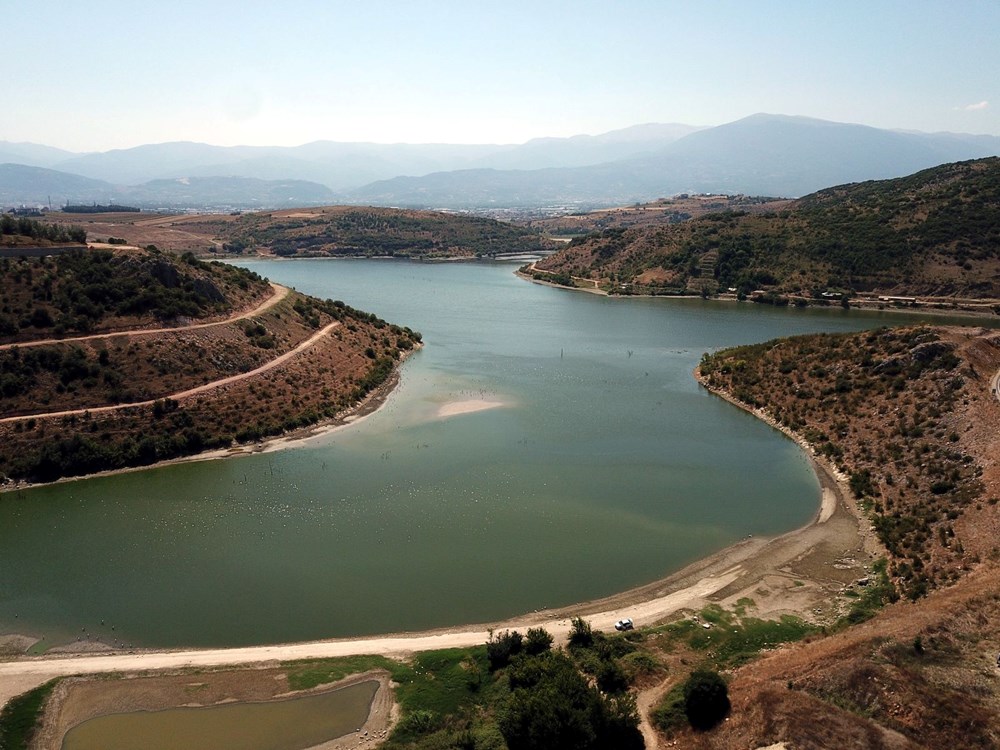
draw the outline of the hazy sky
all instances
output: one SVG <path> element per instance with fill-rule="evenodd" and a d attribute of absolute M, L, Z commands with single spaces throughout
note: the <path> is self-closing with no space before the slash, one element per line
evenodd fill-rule
<path fill-rule="evenodd" d="M 225 145 L 295 145 L 316 140 L 396 142 L 515 143 L 534 137 L 594 134 L 649 121 L 717 125 L 758 112 L 802 115 L 889 128 L 1000 134 L 1000 0 L 789 0 L 782 2 L 704 0 L 528 1 L 333 0 L 124 2 L 117 0 L 0 0 L 4 97 L 0 103 L 0 140 L 38 142 L 78 151 L 131 147 L 142 143 L 189 140 Z"/>

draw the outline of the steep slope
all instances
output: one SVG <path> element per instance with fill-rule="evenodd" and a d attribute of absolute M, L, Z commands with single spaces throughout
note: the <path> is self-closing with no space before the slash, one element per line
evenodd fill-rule
<path fill-rule="evenodd" d="M 994 748 L 1000 740 L 1000 695 L 996 661 L 1000 643 L 1000 587 L 997 575 L 1000 481 L 1000 405 L 991 383 L 1000 366 L 1000 336 L 995 331 L 963 328 L 912 328 L 839 335 L 802 336 L 722 351 L 702 359 L 701 382 L 793 431 L 840 466 L 888 550 L 888 573 L 903 597 L 877 614 L 870 606 L 884 595 L 884 584 L 867 579 L 843 592 L 855 604 L 843 627 L 828 637 L 817 635 L 746 664 L 728 675 L 732 710 L 727 721 L 708 733 L 686 733 L 671 739 L 671 746 L 695 748 L 765 747 L 780 742 L 796 748 L 852 747 L 885 749 L 960 747 Z"/>
<path fill-rule="evenodd" d="M 33 204 L 58 206 L 71 203 L 88 205 L 95 202 L 138 205 L 143 207 L 208 208 L 231 207 L 250 208 L 324 204 L 332 201 L 335 193 L 319 183 L 297 180 L 266 180 L 236 176 L 214 177 L 185 177 L 167 180 L 155 180 L 139 185 L 123 186 L 66 172 L 16 164 L 0 164 L 0 204 Z"/>
<path fill-rule="evenodd" d="M 673 179 L 683 178 L 689 192 L 712 191 L 761 195 L 800 196 L 829 185 L 857 181 L 897 177 L 944 163 L 1000 154 L 1000 138 L 989 138 L 985 141 L 942 134 L 921 134 L 884 130 L 866 126 L 779 115 L 757 114 L 738 121 L 695 133 L 677 142 L 649 161 L 645 168 L 659 171 Z"/>
<path fill-rule="evenodd" d="M 303 180 L 321 183 L 334 190 L 357 188 L 376 180 L 467 168 L 516 168 L 573 167 L 632 157 L 664 146 L 699 128 L 674 124 L 646 124 L 594 136 L 582 135 L 566 138 L 538 138 L 523 144 L 386 144 L 319 141 L 295 147 L 224 147 L 188 142 L 154 144 L 82 155 L 19 148 L 10 151 L 35 158 L 47 157 L 46 166 L 118 184 L 136 184 L 154 180 L 187 177 L 235 176 L 274 180 Z M 0 155 L 5 151 L 0 142 Z"/>
<path fill-rule="evenodd" d="M 1 163 L 0 168 L 0 204 L 14 204 L 27 203 L 45 205 L 51 200 L 53 206 L 61 205 L 67 201 L 85 202 L 102 201 L 106 202 L 116 196 L 118 189 L 112 184 L 102 181 L 50 169 L 14 163 Z"/>
<path fill-rule="evenodd" d="M 68 151 L 44 145 L 25 142 L 0 141 L 0 163 L 14 163 L 37 167 L 50 168 L 56 164 L 79 155 Z"/>
<path fill-rule="evenodd" d="M 989 555 L 995 544 L 991 520 L 985 527 L 978 519 L 996 519 L 1000 471 L 994 451 L 997 435 L 992 426 L 1000 422 L 1000 405 L 990 388 L 990 380 L 1000 367 L 1000 334 L 986 330 L 918 328 L 875 331 L 861 334 L 804 336 L 733 349 L 704 357 L 699 369 L 704 385 L 727 393 L 749 407 L 762 409 L 771 419 L 802 436 L 819 453 L 831 459 L 849 478 L 854 495 L 870 508 L 873 524 L 891 557 L 890 572 L 904 594 L 916 599 L 930 588 L 957 578 L 964 567 Z"/>
<path fill-rule="evenodd" d="M 226 176 L 222 177 L 189 177 L 167 180 L 154 180 L 124 191 L 130 200 L 142 205 L 214 208 L 234 206 L 244 208 L 329 204 L 334 198 L 334 193 L 322 184 L 300 180 L 264 180 L 251 177 Z"/>
<path fill-rule="evenodd" d="M 573 242 L 564 250 L 537 265 L 540 270 L 592 279 L 612 291 L 657 293 L 714 292 L 734 287 L 746 293 L 762 287 L 814 298 L 829 290 L 846 293 L 875 291 L 898 295 L 923 295 L 998 298 L 1000 290 L 1000 158 L 945 165 L 899 179 L 838 186 L 806 197 L 777 213 L 758 215 L 735 212 L 715 214 L 673 226 L 610 230 Z"/>
<path fill-rule="evenodd" d="M 253 307 L 270 294 L 270 286 L 260 278 L 233 267 L 217 263 L 204 264 L 190 256 L 178 259 L 157 252 L 133 251 L 82 250 L 44 258 L 0 257 L 0 272 L 3 282 L 0 298 L 3 311 L 0 315 L 0 344 L 94 333 L 105 333 L 172 324 L 177 319 L 207 321 L 226 317 L 237 310 Z"/>

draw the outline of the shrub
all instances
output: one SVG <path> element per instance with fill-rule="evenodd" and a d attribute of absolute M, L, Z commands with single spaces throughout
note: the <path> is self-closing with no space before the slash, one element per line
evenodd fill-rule
<path fill-rule="evenodd" d="M 584 620 L 580 617 L 576 617 L 571 620 L 572 629 L 570 633 L 568 641 L 570 646 L 576 646 L 584 648 L 588 648 L 594 644 L 594 637 L 590 623 Z"/>
<path fill-rule="evenodd" d="M 544 628 L 530 628 L 527 632 L 524 647 L 525 652 L 530 655 L 537 655 L 549 650 L 553 642 L 553 637 Z"/>
<path fill-rule="evenodd" d="M 517 631 L 505 631 L 498 634 L 491 633 L 486 645 L 490 670 L 495 671 L 508 665 L 513 657 L 523 652 L 523 636 Z"/>
<path fill-rule="evenodd" d="M 727 715 L 731 707 L 726 683 L 717 672 L 700 670 L 692 673 L 683 687 L 685 714 L 692 727 L 701 730 L 711 729 Z"/>

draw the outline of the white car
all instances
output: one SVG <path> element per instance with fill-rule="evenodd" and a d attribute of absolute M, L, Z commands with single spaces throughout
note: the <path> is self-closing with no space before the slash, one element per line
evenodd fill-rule
<path fill-rule="evenodd" d="M 634 624 L 631 618 L 619 620 L 615 624 L 615 629 L 618 631 L 626 631 L 634 629 Z"/>

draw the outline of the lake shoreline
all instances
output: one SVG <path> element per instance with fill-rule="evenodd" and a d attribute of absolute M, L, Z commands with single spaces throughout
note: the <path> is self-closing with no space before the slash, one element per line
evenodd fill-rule
<path fill-rule="evenodd" d="M 13 493 L 35 488 L 62 484 L 102 477 L 107 477 L 143 471 L 172 465 L 239 457 L 272 452 L 299 445 L 305 442 L 337 432 L 360 422 L 381 409 L 400 382 L 400 367 L 412 353 L 423 347 L 421 343 L 415 349 L 401 353 L 400 360 L 387 379 L 355 404 L 341 411 L 333 417 L 311 425 L 262 439 L 254 443 L 238 444 L 225 448 L 216 448 L 140 466 L 125 467 L 68 477 L 64 477 L 48 482 L 9 481 L 0 487 L 0 498 L 6 493 Z"/>
<path fill-rule="evenodd" d="M 880 551 L 874 532 L 853 499 L 844 477 L 792 433 L 723 392 L 705 388 L 785 433 L 806 450 L 821 489 L 820 504 L 810 522 L 801 527 L 774 537 L 747 538 L 700 559 L 656 581 L 612 595 L 559 608 L 534 612 L 491 624 L 461 625 L 420 632 L 319 640 L 310 642 L 213 649 L 169 649 L 50 654 L 37 657 L 19 656 L 0 661 L 0 705 L 21 692 L 56 676 L 93 673 L 130 673 L 177 669 L 259 664 L 271 661 L 374 654 L 403 658 L 417 651 L 473 646 L 485 642 L 491 631 L 545 627 L 561 644 L 568 637 L 573 617 L 587 617 L 598 630 L 612 630 L 615 621 L 629 616 L 641 627 L 676 618 L 680 613 L 694 613 L 711 603 L 732 607 L 740 598 L 757 597 L 758 617 L 774 617 L 789 614 L 815 621 L 822 610 L 831 621 L 838 612 L 836 606 L 820 610 L 836 600 L 854 578 L 864 576 Z M 854 566 L 842 566 L 845 554 L 857 558 Z M 843 567 L 841 581 L 831 580 L 831 574 Z"/>
<path fill-rule="evenodd" d="M 533 612 L 520 608 L 524 614 L 490 625 L 452 626 L 422 633 L 348 638 L 251 648 L 197 649 L 69 656 L 51 654 L 41 659 L 7 656 L 16 661 L 0 662 L 0 700 L 9 697 L 8 690 L 48 670 L 91 671 L 119 671 L 239 663 L 360 653 L 388 653 L 402 656 L 420 650 L 485 643 L 490 629 L 544 626 L 560 639 L 568 630 L 568 618 L 583 615 L 599 630 L 612 630 L 616 620 L 630 616 L 641 628 L 676 617 L 683 611 L 690 617 L 709 603 L 730 607 L 742 597 L 755 599 L 754 616 L 773 617 L 783 614 L 799 614 L 817 622 L 834 622 L 842 612 L 825 603 L 835 600 L 845 587 L 866 574 L 864 567 L 871 559 L 861 551 L 858 519 L 840 499 L 846 497 L 834 478 L 817 471 L 821 488 L 811 483 L 798 491 L 798 508 L 816 508 L 811 522 L 796 530 L 774 537 L 754 536 L 695 560 L 691 557 L 669 568 L 654 551 L 643 559 L 652 562 L 650 574 L 636 577 L 651 583 L 557 609 Z M 524 287 L 507 268 L 497 272 L 509 280 L 505 284 Z M 268 442 L 275 451 L 287 445 L 288 437 Z M 739 497 L 743 484 L 733 484 L 730 497 Z M 682 376 L 687 379 L 696 360 L 688 363 Z M 856 557 L 857 563 L 840 563 L 841 557 Z M 17 630 L 16 622 L 6 626 Z"/>
<path fill-rule="evenodd" d="M 874 300 L 862 299 L 854 299 L 849 309 L 865 312 L 887 312 L 908 315 L 920 315 L 962 317 L 979 320 L 984 319 L 996 319 L 997 315 L 991 307 L 996 304 L 997 300 L 984 300 L 979 309 L 955 308 L 948 309 L 929 306 L 937 303 L 923 303 L 918 307 L 898 307 Z M 524 280 L 547 287 L 598 295 L 612 299 L 702 299 L 701 295 L 681 294 L 631 294 L 625 295 L 611 294 L 603 289 L 571 286 L 543 280 L 517 270 L 514 274 Z M 740 300 L 733 294 L 709 296 L 706 301 L 731 303 L 748 302 L 756 305 L 750 299 Z M 805 308 L 828 309 L 837 307 L 829 303 L 828 305 L 806 305 Z M 794 308 L 797 306 L 789 304 L 785 308 Z"/>

